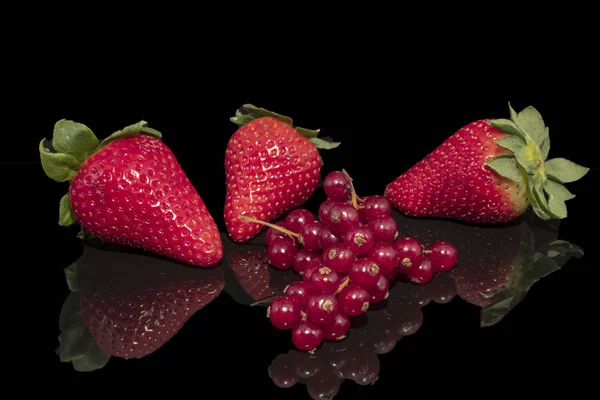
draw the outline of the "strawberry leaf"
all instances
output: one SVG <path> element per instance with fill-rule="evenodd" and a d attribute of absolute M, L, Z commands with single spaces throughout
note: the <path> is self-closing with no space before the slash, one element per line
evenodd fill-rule
<path fill-rule="evenodd" d="M 546 175 L 550 178 L 560 183 L 567 183 L 577 181 L 587 174 L 589 168 L 584 167 L 563 158 L 554 158 L 545 162 Z"/>
<path fill-rule="evenodd" d="M 141 121 L 137 123 L 130 125 L 126 127 L 121 130 L 115 132 L 105 139 L 100 143 L 99 148 L 103 147 L 112 142 L 126 137 L 135 135 L 144 134 L 153 137 L 157 139 L 162 139 L 162 134 L 158 131 L 147 126 L 148 123 L 145 121 Z"/>
<path fill-rule="evenodd" d="M 251 104 L 244 104 L 241 108 L 236 111 L 236 116 L 231 118 L 230 120 L 235 123 L 239 126 L 243 125 L 252 120 L 263 117 L 273 117 L 278 119 L 281 121 L 290 125 L 293 125 L 293 122 L 292 118 L 274 112 L 263 108 L 257 107 Z"/>
<path fill-rule="evenodd" d="M 338 147 L 341 143 L 339 142 L 331 142 L 318 138 L 314 137 L 309 140 L 318 148 L 316 149 L 333 149 Z"/>
<path fill-rule="evenodd" d="M 63 119 L 55 123 L 53 134 L 52 145 L 56 152 L 63 153 L 73 156 L 81 164 L 97 148 L 99 141 L 93 132 L 85 125 L 68 120 Z"/>
<path fill-rule="evenodd" d="M 543 142 L 540 147 L 541 153 L 544 161 L 545 160 L 546 160 L 548 156 L 550 148 L 550 144 L 549 129 L 547 126 L 545 129 L 545 138 Z"/>
<path fill-rule="evenodd" d="M 532 179 L 527 179 L 526 190 L 528 201 L 532 208 L 534 212 L 540 219 L 544 220 L 548 220 L 552 218 L 545 210 L 536 198 L 534 184 Z"/>
<path fill-rule="evenodd" d="M 512 109 L 511 113 L 511 117 L 517 126 L 531 138 L 536 145 L 541 146 L 545 139 L 546 135 L 545 125 L 541 115 L 533 106 L 528 106 L 516 115 Z"/>
<path fill-rule="evenodd" d="M 64 271 L 68 287 L 71 292 L 75 292 L 79 291 L 79 286 L 76 274 L 76 263 L 74 263 L 64 269 Z"/>
<path fill-rule="evenodd" d="M 519 171 L 516 159 L 511 155 L 502 155 L 494 158 L 487 162 L 487 165 L 501 176 L 508 179 L 518 182 L 521 180 L 521 175 Z"/>
<path fill-rule="evenodd" d="M 556 199 L 553 203 L 553 206 L 550 205 L 545 193 L 544 188 L 543 177 L 538 175 L 531 177 L 528 181 L 532 188 L 532 192 L 537 202 L 539 207 L 544 211 L 544 213 L 553 218 L 561 219 L 566 217 L 566 209 L 563 210 L 560 204 L 556 204 Z"/>
<path fill-rule="evenodd" d="M 496 140 L 495 143 L 499 146 L 508 150 L 512 152 L 520 166 L 529 174 L 534 174 L 538 167 L 536 163 L 534 158 L 531 157 L 527 147 L 524 141 L 518 137 L 514 136 L 509 136 Z"/>
<path fill-rule="evenodd" d="M 516 136 L 526 141 L 526 136 L 516 124 L 510 120 L 506 119 L 496 119 L 491 121 L 490 120 L 490 125 L 498 129 L 507 134 Z"/>
<path fill-rule="evenodd" d="M 53 152 L 50 148 L 49 142 L 44 138 L 39 145 L 39 149 L 42 168 L 48 177 L 58 182 L 70 181 L 78 172 L 80 164 L 73 156 L 63 153 L 59 153 Z"/>
<path fill-rule="evenodd" d="M 67 227 L 71 225 L 76 222 L 77 218 L 76 217 L 72 210 L 68 194 L 65 194 L 61 199 L 59 205 L 59 218 L 58 225 Z"/>
<path fill-rule="evenodd" d="M 554 196 L 564 201 L 570 200 L 576 197 L 570 192 L 565 186 L 561 184 L 551 180 L 546 180 L 544 184 L 544 189 L 546 193 L 550 196 Z"/>

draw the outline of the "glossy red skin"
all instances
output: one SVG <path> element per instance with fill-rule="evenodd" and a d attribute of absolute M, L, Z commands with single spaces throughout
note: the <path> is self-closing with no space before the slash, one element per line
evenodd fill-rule
<path fill-rule="evenodd" d="M 303 226 L 309 223 L 316 221 L 315 217 L 309 210 L 305 209 L 295 209 L 288 214 L 285 221 L 286 228 L 295 233 L 300 233 Z"/>
<path fill-rule="evenodd" d="M 391 244 L 377 243 L 373 248 L 367 257 L 373 260 L 379 267 L 382 275 L 388 275 L 395 271 L 397 267 L 398 261 L 398 257 L 397 253 Z"/>
<path fill-rule="evenodd" d="M 378 218 L 388 216 L 391 214 L 392 208 L 390 201 L 384 196 L 377 195 L 373 195 L 368 197 L 364 203 L 364 207 L 360 211 L 361 216 L 368 222 Z"/>
<path fill-rule="evenodd" d="M 446 140 L 429 154 L 386 187 L 385 195 L 395 207 L 408 216 L 450 218 L 479 223 L 495 223 L 513 220 L 522 214 L 528 207 L 525 188 L 522 184 L 502 177 L 485 164 L 492 157 L 508 153 L 508 151 L 495 144 L 496 140 L 508 135 L 490 126 L 489 120 L 478 120 L 463 127 Z"/>
<path fill-rule="evenodd" d="M 295 244 L 295 240 L 291 238 L 288 234 L 282 232 L 276 229 L 269 227 L 266 232 L 265 239 L 267 246 L 269 246 L 277 239 L 284 239 L 289 241 Z M 286 228 L 286 224 L 285 221 L 280 221 L 274 224 L 283 228 Z"/>
<path fill-rule="evenodd" d="M 292 126 L 272 117 L 262 117 L 249 122 L 238 129 L 229 140 L 225 153 L 226 195 L 224 214 L 226 228 L 232 240 L 239 243 L 246 242 L 256 236 L 264 229 L 264 225 L 242 221 L 238 216 L 243 215 L 268 222 L 301 205 L 314 193 L 320 178 L 321 163 L 318 150 L 309 139 L 300 135 Z"/>
<path fill-rule="evenodd" d="M 188 178 L 170 149 L 161 140 L 142 134 L 111 142 L 86 159 L 71 183 L 69 191 L 71 206 L 75 215 L 83 228 L 106 241 L 145 249 L 194 266 L 205 267 L 213 266 L 223 258 L 223 248 L 218 228 L 201 197 Z"/>
<path fill-rule="evenodd" d="M 315 349 L 322 343 L 323 337 L 323 331 L 321 327 L 309 321 L 303 321 L 292 330 L 292 342 L 298 350 L 305 351 L 310 351 Z"/>
<path fill-rule="evenodd" d="M 341 278 L 337 272 L 327 267 L 321 267 L 312 273 L 307 283 L 309 283 L 314 294 L 332 294 L 336 292 L 339 287 L 341 283 Z"/>
<path fill-rule="evenodd" d="M 441 271 L 447 271 L 451 269 L 456 263 L 458 256 L 456 248 L 450 243 L 442 241 L 438 241 L 433 244 L 429 247 L 430 252 L 428 256 L 431 261 L 434 270 Z"/>
<path fill-rule="evenodd" d="M 357 316 L 365 313 L 368 309 L 370 296 L 367 290 L 355 284 L 351 283 L 340 291 L 337 297 L 339 306 L 341 311 L 350 316 Z"/>
<path fill-rule="evenodd" d="M 186 322 L 197 312 L 218 297 L 226 284 L 220 268 L 204 269 L 192 268 L 178 264 L 126 253 L 116 256 L 106 251 L 95 250 L 83 263 L 78 265 L 77 275 L 80 288 L 81 315 L 90 333 L 101 350 L 107 354 L 117 357 L 128 358 L 140 358 L 155 352 L 176 335 Z"/>
<path fill-rule="evenodd" d="M 337 340 L 341 340 L 348 332 L 350 328 L 351 323 L 349 318 L 344 312 L 339 312 L 334 316 L 333 320 L 324 327 L 324 339 L 333 341 Z"/>
<path fill-rule="evenodd" d="M 305 271 L 309 266 L 313 265 L 322 264 L 322 257 L 320 253 L 316 253 L 307 251 L 308 250 L 300 249 L 296 254 L 293 263 L 293 268 L 295 272 L 299 274 Z"/>
<path fill-rule="evenodd" d="M 292 243 L 284 239 L 276 239 L 268 248 L 268 257 L 271 265 L 277 269 L 281 270 L 285 270 L 293 268 L 294 263 L 298 250 L 296 246 Z"/>
<path fill-rule="evenodd" d="M 375 242 L 375 238 L 371 230 L 368 227 L 360 226 L 346 232 L 343 236 L 343 241 L 350 249 L 354 254 L 359 255 L 363 255 L 368 253 L 372 249 Z"/>
<path fill-rule="evenodd" d="M 423 284 L 427 283 L 432 280 L 434 274 L 434 270 L 432 266 L 431 261 L 426 256 L 421 263 L 418 268 L 412 268 L 406 272 L 407 277 L 414 283 L 419 284 Z"/>
<path fill-rule="evenodd" d="M 321 245 L 322 231 L 324 227 L 322 223 L 317 221 L 313 221 L 315 222 L 310 222 L 303 225 L 300 231 L 300 234 L 302 238 L 302 244 L 303 248 L 308 250 L 316 252 L 321 250 Z"/>
<path fill-rule="evenodd" d="M 373 233 L 374 238 L 376 242 L 391 243 L 397 238 L 398 234 L 397 224 L 395 220 L 390 216 L 385 216 L 374 219 L 367 224 L 369 228 Z"/>
<path fill-rule="evenodd" d="M 285 330 L 293 328 L 301 319 L 301 314 L 300 312 L 301 308 L 292 298 L 285 296 L 280 296 L 273 300 L 271 304 L 268 308 L 268 315 L 272 324 L 278 329 Z"/>
<path fill-rule="evenodd" d="M 332 233 L 336 235 L 342 235 L 349 230 L 359 226 L 360 218 L 358 211 L 350 204 L 342 203 L 338 203 L 331 208 L 328 220 L 322 222 L 327 226 L 328 226 Z"/>
<path fill-rule="evenodd" d="M 350 278 L 351 282 L 355 283 L 368 290 L 374 287 L 377 283 L 381 275 L 380 270 L 378 265 L 368 258 L 364 257 L 365 258 L 360 258 L 355 261 L 349 271 L 348 275 Z"/>
<path fill-rule="evenodd" d="M 342 243 L 338 243 L 324 250 L 323 255 L 323 261 L 324 265 L 330 268 L 336 272 L 341 275 L 346 275 L 357 257 L 347 246 Z"/>
<path fill-rule="evenodd" d="M 343 172 L 339 171 L 331 171 L 325 178 L 323 184 L 323 189 L 327 197 L 334 200 L 339 201 L 345 201 L 350 199 L 351 193 L 351 186 L 347 176 Z"/>
<path fill-rule="evenodd" d="M 369 289 L 368 291 L 370 295 L 370 303 L 376 303 L 385 300 L 389 295 L 389 282 L 388 278 L 384 275 L 380 275 L 380 276 L 375 286 Z"/>
<path fill-rule="evenodd" d="M 396 250 L 398 257 L 398 269 L 403 272 L 405 272 L 420 265 L 424 257 L 422 245 L 414 238 L 406 237 L 401 237 L 392 243 L 392 247 Z"/>
<path fill-rule="evenodd" d="M 302 281 L 297 281 L 290 284 L 285 290 L 285 295 L 293 300 L 301 309 L 305 310 L 309 298 L 311 294 L 311 290 L 310 285 Z"/>
<path fill-rule="evenodd" d="M 308 301 L 306 309 L 307 318 L 320 326 L 326 325 L 332 322 L 339 311 L 337 300 L 332 294 L 313 294 Z"/>
<path fill-rule="evenodd" d="M 342 204 L 342 202 L 338 202 L 334 200 L 330 199 L 326 199 L 319 207 L 318 213 L 319 217 L 319 220 L 324 223 L 325 223 L 330 220 L 331 210 L 335 205 L 339 204 Z"/>
<path fill-rule="evenodd" d="M 326 249 L 339 242 L 340 238 L 336 236 L 326 227 L 324 227 L 321 232 L 320 245 L 321 249 Z"/>

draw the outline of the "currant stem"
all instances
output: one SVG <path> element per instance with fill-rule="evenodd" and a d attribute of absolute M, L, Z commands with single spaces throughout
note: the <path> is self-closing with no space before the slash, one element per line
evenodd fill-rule
<path fill-rule="evenodd" d="M 353 206 L 356 210 L 359 210 L 360 208 L 357 201 L 358 197 L 354 187 L 353 185 L 353 181 L 352 179 L 345 169 L 342 169 L 342 173 L 348 178 L 350 184 L 351 196 L 351 202 Z"/>
<path fill-rule="evenodd" d="M 249 306 L 253 307 L 254 306 L 259 305 L 263 303 L 267 302 L 281 296 L 282 295 L 272 295 L 268 297 L 267 297 L 250 304 Z"/>
<path fill-rule="evenodd" d="M 350 279 L 347 277 L 339 286 L 335 293 L 334 292 L 333 296 L 337 296 L 350 282 Z"/>
<path fill-rule="evenodd" d="M 274 229 L 288 235 L 289 236 L 293 239 L 299 239 L 300 235 L 280 226 L 267 222 L 255 219 L 256 218 L 248 217 L 240 214 L 239 218 L 244 221 L 248 222 L 257 223 Z"/>

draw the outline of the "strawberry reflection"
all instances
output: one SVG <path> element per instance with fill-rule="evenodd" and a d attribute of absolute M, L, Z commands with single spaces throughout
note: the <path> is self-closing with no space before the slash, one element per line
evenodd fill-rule
<path fill-rule="evenodd" d="M 559 221 L 544 221 L 538 218 L 531 212 L 526 213 L 523 217 L 513 223 L 499 226 L 474 225 L 447 220 L 410 218 L 394 212 L 400 235 L 413 237 L 426 247 L 438 240 L 448 240 L 458 249 L 458 263 L 449 273 L 455 280 L 458 294 L 462 299 L 481 308 L 481 326 L 487 326 L 496 324 L 522 301 L 533 284 L 545 276 L 559 269 L 571 256 L 580 257 L 583 253 L 580 247 L 559 239 Z"/>
<path fill-rule="evenodd" d="M 352 326 L 346 338 L 339 341 L 325 341 L 313 354 L 294 350 L 279 355 L 272 361 L 268 371 L 274 384 L 282 388 L 288 388 L 298 384 L 304 384 L 310 397 L 314 399 L 332 398 L 337 395 L 343 382 L 348 380 L 360 385 L 370 385 L 377 381 L 380 370 L 379 355 L 391 352 L 402 337 L 416 334 L 423 322 L 423 314 L 421 308 L 432 301 L 446 303 L 456 295 L 456 288 L 453 279 L 446 275 L 440 274 L 426 285 L 415 285 L 410 283 L 396 282 L 391 289 L 389 298 L 373 307 L 365 314 L 352 319 Z"/>
<path fill-rule="evenodd" d="M 98 369 L 104 366 L 111 356 L 123 358 L 141 358 L 156 351 L 177 334 L 190 317 L 214 300 L 223 290 L 225 282 L 220 268 L 204 269 L 192 268 L 172 260 L 135 249 L 99 242 L 87 242 L 81 257 L 65 270 L 69 287 L 71 291 L 62 308 L 59 321 L 60 330 L 58 354 L 62 362 L 71 362 L 76 370 L 87 371 Z"/>

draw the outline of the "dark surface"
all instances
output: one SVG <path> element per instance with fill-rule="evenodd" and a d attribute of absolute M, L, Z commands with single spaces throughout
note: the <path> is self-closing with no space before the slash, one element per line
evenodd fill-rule
<path fill-rule="evenodd" d="M 265 317 L 265 306 L 247 306 L 251 300 L 224 262 L 225 289 L 216 299 L 195 314 L 169 342 L 148 357 L 137 360 L 112 359 L 100 371 L 76 373 L 70 363 L 61 363 L 54 352 L 58 344 L 60 309 L 69 292 L 63 270 L 83 254 L 83 245 L 76 237 L 77 229 L 57 226 L 58 202 L 67 187 L 46 178 L 38 162 L 37 145 L 43 136 L 49 138 L 55 121 L 64 117 L 87 124 L 101 137 L 143 118 L 161 132 L 223 230 L 224 173 L 223 160 L 225 145 L 236 127 L 227 119 L 246 101 L 293 117 L 298 125 L 322 130 L 321 136 L 330 136 L 343 143 L 338 149 L 323 152 L 325 174 L 336 169 L 347 168 L 361 195 L 381 193 L 387 184 L 421 158 L 457 129 L 474 119 L 508 116 L 508 100 L 516 110 L 531 104 L 543 114 L 552 138 L 551 157 L 561 156 L 594 169 L 584 179 L 568 186 L 578 197 L 568 202 L 569 216 L 556 232 L 540 232 L 524 222 L 510 232 L 499 228 L 487 230 L 488 240 L 476 242 L 477 228 L 459 228 L 457 224 L 444 225 L 471 256 L 474 269 L 478 260 L 487 264 L 542 250 L 549 241 L 557 238 L 582 247 L 585 257 L 568 259 L 560 269 L 537 282 L 518 305 L 495 326 L 480 328 L 480 309 L 457 296 L 449 304 L 425 304 L 423 325 L 415 334 L 401 339 L 392 351 L 378 357 L 380 369 L 375 385 L 360 386 L 348 380 L 342 384 L 337 399 L 384 398 L 404 392 L 484 395 L 505 390 L 515 394 L 518 386 L 551 392 L 562 386 L 574 392 L 587 387 L 586 375 L 592 371 L 581 360 L 594 361 L 596 311 L 597 217 L 594 196 L 598 181 L 598 159 L 591 152 L 599 141 L 584 120 L 572 117 L 595 111 L 573 100 L 575 81 L 550 87 L 536 81 L 534 86 L 505 85 L 500 95 L 481 94 L 481 87 L 453 81 L 451 74 L 412 91 L 394 84 L 380 87 L 391 99 L 386 102 L 371 89 L 383 82 L 372 82 L 357 89 L 331 80 L 327 90 L 315 90 L 298 82 L 295 86 L 315 95 L 309 100 L 300 99 L 291 92 L 282 93 L 277 85 L 262 85 L 260 95 L 248 86 L 245 93 L 230 91 L 235 85 L 209 91 L 200 80 L 182 87 L 175 82 L 159 87 L 147 84 L 135 97 L 121 96 L 123 88 L 111 92 L 101 85 L 86 86 L 86 97 L 66 95 L 82 87 L 75 80 L 61 83 L 63 95 L 55 96 L 51 79 L 39 87 L 40 95 L 32 99 L 32 107 L 45 110 L 36 121 L 35 127 L 7 145 L 22 150 L 4 153 L 1 166 L 19 196 L 10 200 L 14 206 L 27 206 L 29 219 L 21 215 L 14 235 L 23 238 L 13 250 L 19 259 L 3 263 L 17 278 L 5 284 L 17 291 L 11 309 L 27 328 L 9 332 L 19 337 L 19 345 L 8 350 L 16 370 L 53 378 L 46 390 L 58 393 L 77 385 L 95 393 L 111 394 L 125 389 L 140 396 L 158 390 L 189 389 L 194 397 L 236 396 L 240 391 L 259 398 L 309 398 L 306 386 L 300 383 L 289 389 L 277 388 L 269 376 L 269 366 L 276 357 L 293 349 L 288 332 L 276 331 Z M 364 357 L 374 363 L 372 354 L 360 346 L 360 339 L 342 343 L 356 358 Z M 399 287 L 392 292 L 389 301 L 401 317 L 401 301 L 413 301 Z M 359 330 L 369 343 L 382 329 L 375 318 Z M 436 226 L 407 220 L 405 230 L 424 235 Z M 319 190 L 305 206 L 315 212 L 324 195 Z M 523 242 L 522 246 L 507 246 L 503 234 Z M 287 278 L 279 275 L 271 278 L 280 286 Z M 226 256 L 237 248 L 228 246 Z M 493 243 L 487 252 L 481 246 Z M 5 320 L 6 327 L 16 326 Z"/>

